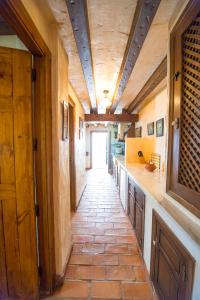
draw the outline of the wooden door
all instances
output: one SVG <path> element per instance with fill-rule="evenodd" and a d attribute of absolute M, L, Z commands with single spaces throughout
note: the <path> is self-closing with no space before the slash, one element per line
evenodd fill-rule
<path fill-rule="evenodd" d="M 171 97 L 171 116 L 170 133 L 169 164 L 168 173 L 169 177 L 168 184 L 168 192 L 175 198 L 194 213 L 200 217 L 200 151 L 199 153 L 200 144 L 200 57 L 199 43 L 200 37 L 200 0 L 191 0 L 176 26 L 171 36 L 171 85 L 170 89 Z"/>
<path fill-rule="evenodd" d="M 33 138 L 32 127 L 31 70 L 31 54 L 27 52 L 0 47 L 0 298 L 4 299 L 7 297 L 14 298 L 33 299 L 38 299 L 37 253 L 36 248 L 36 233 L 35 220 L 34 197 L 33 149 L 32 138 Z"/>
<path fill-rule="evenodd" d="M 152 240 L 151 253 L 151 277 L 160 300 L 190 300 L 192 293 L 193 276 L 194 270 L 194 260 L 188 252 L 180 242 L 174 235 L 168 227 L 162 220 L 154 210 L 153 215 Z"/>
<path fill-rule="evenodd" d="M 70 194 L 71 210 L 74 211 L 75 211 L 76 207 L 76 191 L 75 186 L 76 188 L 75 181 L 75 155 L 74 150 L 75 152 L 74 137 L 74 110 L 73 106 L 69 103 L 69 148 L 70 154 L 69 152 L 70 162 Z"/>

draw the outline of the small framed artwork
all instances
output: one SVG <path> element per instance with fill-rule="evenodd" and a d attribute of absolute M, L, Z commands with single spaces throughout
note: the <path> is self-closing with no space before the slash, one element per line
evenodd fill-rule
<path fill-rule="evenodd" d="M 62 140 L 65 141 L 68 139 L 68 105 L 64 100 L 63 102 L 63 117 L 62 132 Z"/>
<path fill-rule="evenodd" d="M 152 123 L 148 123 L 147 126 L 147 131 L 148 135 L 154 135 L 154 122 L 150 122 Z"/>
<path fill-rule="evenodd" d="M 164 135 L 164 118 L 157 120 L 156 123 L 156 137 L 160 137 Z"/>
<path fill-rule="evenodd" d="M 137 128 L 135 128 L 135 137 L 142 137 L 142 127 L 141 126 Z"/>
<path fill-rule="evenodd" d="M 80 116 L 79 119 L 79 138 L 80 140 L 83 135 L 83 131 L 84 123 L 82 118 Z"/>

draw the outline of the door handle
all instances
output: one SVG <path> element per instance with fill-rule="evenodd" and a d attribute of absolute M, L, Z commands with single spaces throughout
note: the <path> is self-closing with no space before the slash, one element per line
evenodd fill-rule
<path fill-rule="evenodd" d="M 175 82 L 176 80 L 177 82 L 180 75 L 180 72 L 179 71 L 175 72 L 175 73 L 173 77 L 174 80 L 175 78 Z"/>
<path fill-rule="evenodd" d="M 156 240 L 153 240 L 153 246 L 155 247 L 157 243 Z"/>

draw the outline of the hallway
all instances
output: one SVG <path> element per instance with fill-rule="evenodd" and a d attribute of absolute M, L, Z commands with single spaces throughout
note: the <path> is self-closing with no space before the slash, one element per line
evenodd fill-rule
<path fill-rule="evenodd" d="M 58 298 L 70 299 L 74 298 L 83 299 L 128 299 L 149 300 L 154 298 L 151 286 L 143 260 L 139 252 L 135 235 L 128 218 L 125 214 L 120 203 L 119 194 L 112 177 L 103 170 L 90 170 L 87 176 L 87 185 L 78 209 L 72 220 L 73 248 L 67 269 L 65 282 L 62 288 L 54 294 L 53 299 Z"/>

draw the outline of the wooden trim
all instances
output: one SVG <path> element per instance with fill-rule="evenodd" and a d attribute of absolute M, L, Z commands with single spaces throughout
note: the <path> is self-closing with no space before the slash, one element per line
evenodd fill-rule
<path fill-rule="evenodd" d="M 77 204 L 76 205 L 76 211 L 79 205 L 81 200 L 86 188 L 87 184 L 86 182 L 83 188 L 82 192 Z M 89 167 L 88 171 L 90 169 Z"/>
<path fill-rule="evenodd" d="M 70 169 L 70 197 L 71 211 L 75 211 L 76 209 L 76 181 L 75 162 L 75 116 L 76 118 L 75 111 L 75 105 L 73 105 L 71 104 L 72 100 L 70 101 L 69 102 L 69 149 L 70 153 L 69 154 L 70 166 L 69 171 Z"/>
<path fill-rule="evenodd" d="M 128 113 L 130 113 L 134 110 L 140 105 L 142 104 L 144 106 L 146 101 L 148 100 L 147 98 L 149 95 L 167 75 L 167 58 L 166 56 L 150 77 L 138 94 L 130 104 L 127 110 Z"/>
<path fill-rule="evenodd" d="M 129 123 L 137 122 L 139 119 L 139 115 L 137 114 L 85 114 L 85 122 L 125 122 Z"/>
<path fill-rule="evenodd" d="M 75 39 L 84 75 L 90 99 L 93 112 L 97 112 L 97 106 L 94 75 L 93 64 L 91 46 L 90 38 L 89 25 L 87 9 L 87 0 L 77 1 L 72 1 L 66 0 L 68 11 L 72 26 Z"/>
<path fill-rule="evenodd" d="M 53 193 L 52 189 L 53 185 L 52 168 L 52 109 L 51 86 L 51 53 L 23 4 L 21 0 L 5 0 L 0 2 L 0 12 L 3 18 L 12 28 L 34 56 L 34 61 L 37 73 L 37 79 L 35 85 L 35 136 L 38 140 L 38 150 L 36 153 L 36 171 L 37 193 L 37 200 L 40 206 L 39 229 L 39 244 L 40 254 L 39 252 L 41 266 L 43 271 L 40 282 L 40 290 L 46 294 L 50 294 L 54 288 L 55 266 L 55 257 L 53 206 Z"/>
<path fill-rule="evenodd" d="M 170 89 L 169 90 L 169 96 L 170 100 L 169 105 L 169 119 L 168 128 L 169 134 L 168 143 L 168 147 L 167 170 L 167 182 L 166 187 L 167 193 L 187 209 L 195 215 L 200 218 L 200 210 L 189 202 L 178 195 L 172 190 L 172 161 L 173 161 L 172 157 L 173 135 L 173 131 L 172 122 L 174 118 L 174 80 L 173 80 L 175 68 L 175 35 L 178 29 L 179 28 L 183 29 L 183 19 L 188 27 L 193 19 L 197 14 L 200 6 L 200 0 L 190 0 L 174 27 L 170 34 L 170 56 L 169 85 Z"/>
<path fill-rule="evenodd" d="M 121 65 L 113 98 L 113 104 L 109 112 L 114 113 L 118 105 L 122 95 L 125 89 L 134 67 L 141 50 L 146 37 L 150 28 L 155 15 L 160 3 L 160 0 L 150 0 L 152 1 L 139 0 L 137 4 L 136 10 L 134 16 L 129 37 L 126 48 L 123 60 Z"/>
<path fill-rule="evenodd" d="M 50 52 L 45 42 L 39 32 L 37 28 L 31 18 L 24 6 L 21 0 L 2 0 L 4 1 L 0 1 L 0 13 L 3 18 L 17 34 L 32 54 L 37 55 L 50 55 Z"/>
<path fill-rule="evenodd" d="M 55 284 L 55 289 L 59 288 L 60 287 L 64 284 L 65 278 L 66 273 L 68 264 L 71 256 L 72 254 L 73 246 L 71 243 L 69 254 L 67 257 L 64 269 L 62 275 L 58 274 L 55 275 L 55 280 L 54 278 Z"/>
<path fill-rule="evenodd" d="M 40 266 L 42 270 L 40 281 L 41 291 L 44 294 L 53 292 L 53 280 L 55 272 L 55 263 L 54 259 L 55 254 L 54 235 L 54 224 L 53 201 L 53 190 L 52 167 L 52 135 L 51 102 L 49 101 L 51 98 L 51 90 L 50 86 L 51 82 L 51 62 L 49 58 L 45 56 L 34 56 L 34 65 L 37 75 L 37 79 L 35 83 L 35 136 L 37 139 L 37 151 L 35 152 L 36 166 L 36 189 L 37 199 L 40 209 L 40 214 L 38 219 L 39 225 L 38 229 L 39 239 L 39 254 Z"/>

